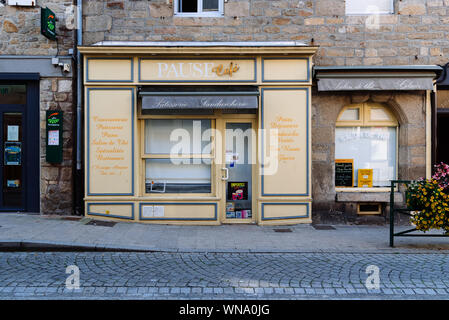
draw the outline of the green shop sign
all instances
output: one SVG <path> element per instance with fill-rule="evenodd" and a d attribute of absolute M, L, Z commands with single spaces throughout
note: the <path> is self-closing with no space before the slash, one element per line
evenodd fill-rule
<path fill-rule="evenodd" d="M 51 40 L 56 40 L 56 19 L 55 14 L 53 11 L 48 8 L 41 8 L 41 33 L 46 37 Z"/>
<path fill-rule="evenodd" d="M 46 161 L 50 163 L 61 163 L 63 160 L 63 112 L 60 110 L 50 110 L 46 112 L 46 117 L 47 121 L 46 126 L 47 139 L 46 144 Z"/>

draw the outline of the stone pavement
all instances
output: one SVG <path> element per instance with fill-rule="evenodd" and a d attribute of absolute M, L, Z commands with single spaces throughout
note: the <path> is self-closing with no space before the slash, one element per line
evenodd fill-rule
<path fill-rule="evenodd" d="M 262 252 L 270 253 L 287 252 L 315 252 L 388 253 L 449 252 L 449 238 L 395 238 L 395 248 L 389 248 L 389 226 L 379 226 L 336 225 L 334 230 L 317 230 L 311 225 L 282 226 L 232 225 L 210 226 L 181 226 L 155 225 L 120 222 L 111 227 L 86 225 L 85 220 L 77 221 L 66 220 L 61 217 L 6 213 L 0 213 L 0 246 L 17 246 L 23 244 L 34 244 L 39 246 L 60 245 L 96 249 L 138 250 L 149 251 L 182 252 Z M 292 232 L 276 232 L 276 229 L 288 229 Z M 403 226 L 396 230 L 408 228 Z"/>
<path fill-rule="evenodd" d="M 424 254 L 358 253 L 185 253 L 150 252 L 143 253 L 131 252 L 17 252 L 0 253 L 0 299 L 209 299 L 396 299 L 449 299 L 449 255 L 441 253 Z M 79 289 L 66 287 L 67 278 L 72 274 L 66 272 L 67 266 L 76 266 L 79 270 Z M 378 287 L 374 288 L 365 284 L 372 273 L 367 271 L 368 266 L 378 268 Z"/>

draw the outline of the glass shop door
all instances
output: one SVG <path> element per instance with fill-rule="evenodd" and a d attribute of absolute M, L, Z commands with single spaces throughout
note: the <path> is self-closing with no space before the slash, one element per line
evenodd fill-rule
<path fill-rule="evenodd" d="M 256 155 L 257 138 L 255 130 L 255 122 L 251 120 L 224 120 L 224 127 L 223 159 L 222 168 L 222 174 L 225 215 L 223 221 L 226 223 L 251 223 L 255 222 L 255 201 L 254 183 L 257 154 Z"/>
<path fill-rule="evenodd" d="M 26 161 L 24 161 L 26 155 L 24 142 L 25 132 L 25 122 L 24 115 L 27 105 L 27 84 L 5 83 L 0 83 L 0 163 L 0 211 L 24 211 L 26 207 L 26 185 L 25 181 L 26 177 L 24 170 Z"/>
<path fill-rule="evenodd" d="M 14 80 L 13 78 L 24 76 L 19 74 L 9 74 L 3 77 L 13 79 L 13 80 L 4 79 L 0 81 L 0 212 L 14 212 L 23 211 L 36 213 L 40 211 L 40 129 L 39 96 L 39 80 Z"/>
<path fill-rule="evenodd" d="M 23 118 L 23 110 L 20 106 L 14 105 L 6 106 L 0 104 L 0 120 L 1 144 L 2 146 L 0 164 L 1 162 L 1 170 L 0 174 L 2 183 L 0 193 L 0 210 L 5 211 L 19 211 L 25 209 L 24 167 L 23 158 L 24 160 Z"/>

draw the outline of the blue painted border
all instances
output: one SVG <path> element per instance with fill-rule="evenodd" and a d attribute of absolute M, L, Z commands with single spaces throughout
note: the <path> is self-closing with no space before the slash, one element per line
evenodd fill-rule
<path fill-rule="evenodd" d="M 289 219 L 299 219 L 308 218 L 310 217 L 309 212 L 310 207 L 310 203 L 306 202 L 298 203 L 278 203 L 264 202 L 266 203 L 261 203 L 261 220 L 264 221 L 276 220 Z M 307 214 L 304 216 L 294 216 L 282 217 L 278 217 L 266 218 L 264 214 L 264 206 L 267 205 L 305 205 L 307 208 Z"/>
<path fill-rule="evenodd" d="M 292 57 L 287 57 L 289 58 L 281 57 L 275 58 L 269 57 L 271 58 L 262 58 L 262 83 L 268 83 L 266 82 L 275 83 L 285 82 L 292 83 L 290 82 L 301 83 L 309 83 L 310 81 L 310 60 L 309 58 L 297 57 L 296 58 Z M 273 80 L 265 79 L 264 64 L 265 60 L 307 60 L 307 80 Z"/>
<path fill-rule="evenodd" d="M 305 90 L 306 92 L 306 136 L 307 146 L 306 155 L 307 159 L 306 164 L 306 176 L 307 182 L 306 189 L 306 193 L 302 194 L 269 194 L 265 193 L 264 188 L 264 167 L 263 162 L 261 168 L 261 195 L 264 196 L 310 196 L 309 176 L 310 174 L 309 151 L 310 147 L 309 138 L 309 115 L 310 109 L 309 102 L 310 88 L 299 88 L 283 87 L 278 88 L 261 88 L 261 129 L 265 129 L 264 128 L 264 90 L 275 90 L 279 91 L 286 90 Z M 264 131 L 262 130 L 262 145 L 261 147 L 262 155 L 264 155 L 264 144 L 265 142 Z"/>
<path fill-rule="evenodd" d="M 90 196 L 118 196 L 116 195 L 125 196 L 134 196 L 134 158 L 135 154 L 134 145 L 134 109 L 135 102 L 134 95 L 134 88 L 110 88 L 88 88 L 86 93 L 87 97 L 87 103 L 86 107 L 87 117 L 86 122 L 87 120 L 87 159 L 86 163 L 87 177 L 87 195 Z M 90 91 L 94 90 L 110 90 L 108 91 L 117 90 L 131 90 L 131 114 L 132 126 L 131 130 L 132 144 L 132 186 L 131 193 L 91 193 L 90 190 Z"/>
<path fill-rule="evenodd" d="M 144 83 L 257 83 L 257 61 L 255 57 L 251 57 L 243 58 L 245 57 L 234 58 L 236 57 L 228 58 L 224 57 L 216 58 L 211 58 L 211 60 L 253 60 L 254 64 L 254 80 L 209 80 L 211 81 L 203 80 L 141 80 L 141 60 L 164 60 L 168 61 L 185 60 L 202 60 L 198 58 L 174 58 L 164 59 L 158 58 L 139 58 L 138 67 L 138 81 Z"/>
<path fill-rule="evenodd" d="M 120 203 L 100 202 L 95 202 L 93 203 L 87 203 L 87 215 L 98 216 L 104 217 L 115 218 L 130 220 L 134 220 L 134 203 L 127 202 L 125 203 Z M 131 217 L 127 217 L 114 215 L 110 215 L 106 214 L 92 212 L 91 213 L 90 208 L 92 205 L 131 205 L 132 209 L 132 213 Z"/>
<path fill-rule="evenodd" d="M 144 221 L 165 221 L 169 220 L 176 221 L 217 221 L 218 219 L 218 204 L 216 203 L 196 203 L 166 202 L 141 202 L 143 203 L 139 203 L 139 220 Z M 212 218 L 166 218 L 162 217 L 150 218 L 143 218 L 142 215 L 142 206 L 144 206 L 145 205 L 156 205 L 160 206 L 167 205 L 212 205 L 215 207 L 214 212 L 215 210 L 214 217 Z"/>
<path fill-rule="evenodd" d="M 117 57 L 119 58 L 107 58 L 109 57 L 104 58 L 100 58 L 94 57 L 96 58 L 88 57 L 90 58 L 86 58 L 86 83 L 124 83 L 122 82 L 129 83 L 133 83 L 134 81 L 134 59 L 132 58 L 128 58 L 122 57 L 124 58 Z M 90 80 L 89 77 L 89 61 L 92 60 L 130 60 L 131 64 L 131 80 Z"/>

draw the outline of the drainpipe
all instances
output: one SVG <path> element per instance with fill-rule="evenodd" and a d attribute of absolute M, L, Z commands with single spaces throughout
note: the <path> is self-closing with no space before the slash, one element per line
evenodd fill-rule
<path fill-rule="evenodd" d="M 82 170 L 82 97 L 82 62 L 81 55 L 77 47 L 82 45 L 82 0 L 77 0 L 77 38 L 77 46 L 76 50 L 77 58 L 77 91 L 76 126 L 76 160 L 75 183 L 75 208 L 76 214 L 81 215 L 83 214 L 83 198 L 84 190 Z"/>

